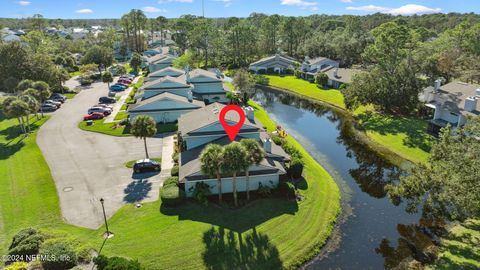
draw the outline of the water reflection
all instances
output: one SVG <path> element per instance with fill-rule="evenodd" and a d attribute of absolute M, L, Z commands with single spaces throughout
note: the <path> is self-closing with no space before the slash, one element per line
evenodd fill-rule
<path fill-rule="evenodd" d="M 422 235 L 422 230 L 416 231 L 419 215 L 411 215 L 406 213 L 402 207 L 397 207 L 390 203 L 386 195 L 384 188 L 386 184 L 397 181 L 402 172 L 397 168 L 366 147 L 352 134 L 351 119 L 339 111 L 284 93 L 263 89 L 259 89 L 253 99 L 262 105 L 276 122 L 284 128 L 303 145 L 312 156 L 324 166 L 340 185 L 349 190 L 350 196 L 348 204 L 353 210 L 352 216 L 340 227 L 342 238 L 338 248 L 327 257 L 313 262 L 305 268 L 310 269 L 370 269 L 393 268 L 397 267 L 409 260 L 409 265 L 413 266 L 424 259 L 418 251 L 428 247 L 426 239 L 430 239 L 428 234 Z M 413 241 L 416 236 L 426 241 Z"/>

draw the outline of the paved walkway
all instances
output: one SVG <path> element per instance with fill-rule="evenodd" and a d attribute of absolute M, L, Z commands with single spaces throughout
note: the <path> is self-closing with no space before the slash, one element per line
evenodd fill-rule
<path fill-rule="evenodd" d="M 126 161 L 144 158 L 144 147 L 141 140 L 133 137 L 117 137 L 79 130 L 78 123 L 89 107 L 97 103 L 100 96 L 104 96 L 108 91 L 106 84 L 102 83 L 95 83 L 88 87 L 82 87 L 80 92 L 72 99 L 67 101 L 59 110 L 51 114 L 51 118 L 39 130 L 37 142 L 48 164 L 55 182 L 60 201 L 61 209 L 65 222 L 79 226 L 90 228 L 97 228 L 103 224 L 103 219 L 101 206 L 99 199 L 104 197 L 107 216 L 111 216 L 126 203 L 133 203 L 139 201 L 153 201 L 157 200 L 162 179 L 159 174 L 147 174 L 133 175 L 132 170 L 124 166 Z M 162 151 L 163 138 L 159 137 L 146 139 L 151 157 L 161 157 Z"/>
<path fill-rule="evenodd" d="M 129 87 L 124 91 L 117 93 L 118 94 L 116 95 L 121 94 L 121 96 L 119 100 L 114 104 L 113 109 L 111 114 L 105 118 L 104 122 L 107 123 L 111 123 L 115 121 L 114 119 L 115 117 L 118 113 L 128 97 L 128 96 L 133 90 L 133 86 Z M 139 80 L 140 76 L 137 76 L 133 81 L 131 85 L 135 84 L 138 80 Z M 115 78 L 116 81 L 119 78 Z"/>
<path fill-rule="evenodd" d="M 169 133 L 171 134 L 166 134 L 164 138 L 163 136 L 162 153 L 162 157 L 161 166 L 162 170 L 160 174 L 160 177 L 162 181 L 162 184 L 170 175 L 171 177 L 171 170 L 174 165 L 173 158 L 172 160 L 172 155 L 174 152 L 174 139 L 175 133 Z"/>

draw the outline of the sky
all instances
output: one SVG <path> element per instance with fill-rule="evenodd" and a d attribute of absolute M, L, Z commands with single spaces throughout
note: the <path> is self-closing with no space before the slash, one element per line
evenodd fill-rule
<path fill-rule="evenodd" d="M 305 16 L 313 14 L 343 14 L 364 15 L 379 12 L 400 15 L 459 12 L 464 13 L 480 13 L 480 0 L 204 0 L 205 17 L 245 17 L 254 12 L 295 16 Z M 41 14 L 47 18 L 85 18 L 118 18 L 133 8 L 143 10 L 148 17 L 164 16 L 168 18 L 178 17 L 183 14 L 202 15 L 202 0 L 1 0 L 0 17 L 17 18 L 24 18 L 37 14 Z"/>

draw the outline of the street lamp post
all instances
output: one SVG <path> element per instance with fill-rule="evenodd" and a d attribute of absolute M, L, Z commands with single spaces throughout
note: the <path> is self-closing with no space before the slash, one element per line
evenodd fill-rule
<path fill-rule="evenodd" d="M 105 211 L 104 204 L 104 200 L 102 197 L 100 200 L 102 207 L 104 219 L 105 224 L 106 228 L 106 237 L 108 238 L 110 234 L 108 226 L 108 224 Z"/>

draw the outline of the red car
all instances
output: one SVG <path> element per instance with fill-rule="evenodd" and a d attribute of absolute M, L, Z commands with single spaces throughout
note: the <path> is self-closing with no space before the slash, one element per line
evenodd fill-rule
<path fill-rule="evenodd" d="M 132 81 L 127 79 L 119 79 L 117 82 L 117 83 L 129 85 Z"/>
<path fill-rule="evenodd" d="M 84 121 L 89 120 L 95 120 L 102 119 L 104 118 L 104 114 L 102 113 L 96 112 L 92 112 L 94 113 L 86 115 L 83 117 Z"/>

